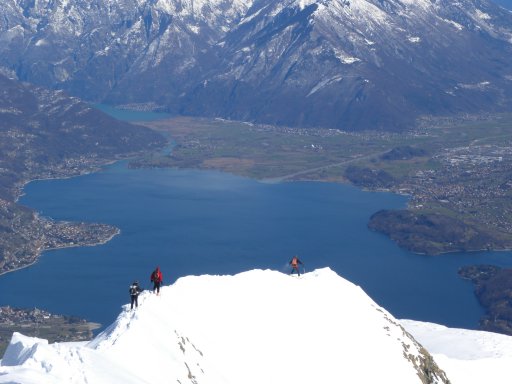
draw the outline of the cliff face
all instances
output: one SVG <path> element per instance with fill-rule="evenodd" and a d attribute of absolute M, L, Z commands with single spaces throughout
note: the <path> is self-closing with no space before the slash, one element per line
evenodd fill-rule
<path fill-rule="evenodd" d="M 179 113 L 309 127 L 333 127 L 349 130 L 369 129 L 400 130 L 411 128 L 420 115 L 440 115 L 510 110 L 512 103 L 512 13 L 486 0 L 443 1 L 375 0 L 286 0 L 230 1 L 124 0 L 115 2 L 104 0 L 37 1 L 7 0 L 0 4 L 0 65 L 16 73 L 20 79 L 48 87 L 63 89 L 81 98 L 113 104 L 140 104 Z"/>

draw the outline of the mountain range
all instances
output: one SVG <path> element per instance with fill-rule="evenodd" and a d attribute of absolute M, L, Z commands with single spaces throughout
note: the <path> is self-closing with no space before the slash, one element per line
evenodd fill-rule
<path fill-rule="evenodd" d="M 412 128 L 423 117 L 511 111 L 512 100 L 512 12 L 487 0 L 463 0 L 455 2 L 442 0 L 251 0 L 246 2 L 222 0 L 183 1 L 179 0 L 5 0 L 0 5 L 0 64 L 4 71 L 22 80 L 53 89 L 60 89 L 86 100 L 139 109 L 164 110 L 177 114 L 209 116 L 290 126 L 340 128 L 346 130 L 374 129 L 399 131 Z"/>

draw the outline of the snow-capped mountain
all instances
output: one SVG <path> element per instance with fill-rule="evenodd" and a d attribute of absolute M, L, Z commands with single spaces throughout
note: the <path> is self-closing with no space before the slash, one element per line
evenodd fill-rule
<path fill-rule="evenodd" d="M 299 278 L 272 271 L 255 270 L 232 276 L 203 276 L 182 278 L 172 285 L 163 288 L 160 297 L 146 291 L 141 294 L 139 307 L 132 311 L 126 305 L 114 324 L 89 343 L 57 343 L 50 345 L 45 341 L 15 334 L 0 364 L 0 383 L 111 383 L 141 383 L 166 382 L 217 384 L 230 383 L 258 384 L 263 383 L 333 383 L 337 382 L 360 383 L 448 383 L 446 376 L 429 355 L 400 325 L 387 311 L 377 305 L 358 287 L 340 277 L 329 269 L 321 269 L 304 275 Z"/>
<path fill-rule="evenodd" d="M 512 13 L 488 0 L 312 0 L 211 0 L 193 1 L 171 0 L 37 0 L 5 0 L 0 5 L 0 65 L 15 71 L 19 78 L 52 88 L 61 88 L 85 99 L 118 104 L 138 103 L 150 108 L 163 108 L 176 113 L 215 116 L 280 124 L 355 129 L 407 129 L 419 115 L 487 112 L 509 110 L 512 105 Z"/>
<path fill-rule="evenodd" d="M 485 98 L 510 105 L 512 66 L 504 54 L 511 56 L 512 14 L 500 11 L 486 3 L 419 0 L 409 1 L 290 1 L 284 4 L 270 1 L 252 6 L 251 13 L 225 39 L 222 55 L 229 70 L 213 78 L 194 95 L 196 101 L 212 87 L 216 90 L 228 87 L 221 95 L 238 96 L 230 99 L 217 97 L 218 109 L 233 108 L 239 119 L 250 119 L 255 108 L 266 112 L 272 105 L 272 118 L 277 124 L 333 126 L 345 129 L 358 128 L 393 129 L 412 123 L 414 117 L 424 114 L 448 114 L 458 111 L 477 111 Z M 216 106 L 206 97 L 203 104 Z"/>
<path fill-rule="evenodd" d="M 7 0 L 0 3 L 0 41 L 1 65 L 14 69 L 19 78 L 52 88 L 58 86 L 86 99 L 100 101 L 110 98 L 141 101 L 160 102 L 168 94 L 175 97 L 185 89 L 193 68 L 200 66 L 202 61 L 197 57 L 208 51 L 246 12 L 250 4 L 241 1 L 223 0 L 196 1 L 154 0 L 56 0 L 27 1 L 23 0 Z M 128 95 L 123 95 L 125 89 L 129 89 Z"/>

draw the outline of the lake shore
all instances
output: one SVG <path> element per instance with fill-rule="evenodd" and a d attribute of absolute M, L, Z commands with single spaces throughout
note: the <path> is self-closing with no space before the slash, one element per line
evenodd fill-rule
<path fill-rule="evenodd" d="M 501 119 L 459 126 L 433 127 L 403 134 L 376 132 L 350 133 L 337 130 L 312 130 L 251 124 L 233 121 L 176 117 L 144 123 L 149 127 L 174 138 L 176 142 L 173 153 L 143 158 L 131 163 L 133 167 L 218 170 L 270 183 L 289 181 L 308 181 L 348 183 L 368 191 L 388 191 L 408 196 L 410 200 L 406 211 L 408 217 L 425 217 L 431 226 L 411 225 L 405 230 L 395 218 L 404 216 L 403 211 L 390 212 L 384 221 L 378 215 L 368 223 L 370 227 L 385 234 L 406 249 L 419 254 L 436 255 L 458 252 L 486 250 L 507 250 L 512 248 L 512 200 L 507 198 L 510 192 L 507 186 L 508 170 L 512 168 L 512 149 L 500 146 L 502 140 L 493 146 L 480 144 L 512 136 Z M 490 172 L 497 179 L 488 185 L 482 182 Z M 460 154 L 460 146 L 464 143 L 475 148 Z M 488 161 L 497 157 L 501 161 L 494 163 Z M 446 194 L 449 198 L 434 198 Z M 500 213 L 496 213 L 496 206 L 500 207 Z"/>

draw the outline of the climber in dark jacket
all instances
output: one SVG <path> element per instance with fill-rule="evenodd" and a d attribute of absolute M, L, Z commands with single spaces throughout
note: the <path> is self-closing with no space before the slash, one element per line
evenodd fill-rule
<path fill-rule="evenodd" d="M 134 303 L 137 308 L 138 306 L 138 297 L 139 295 L 143 290 L 139 285 L 137 281 L 134 281 L 130 287 L 129 290 L 131 301 L 131 309 L 133 309 L 134 305 Z"/>

